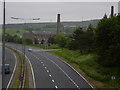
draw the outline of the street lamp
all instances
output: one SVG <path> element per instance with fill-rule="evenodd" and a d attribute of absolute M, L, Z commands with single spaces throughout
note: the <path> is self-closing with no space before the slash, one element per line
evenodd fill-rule
<path fill-rule="evenodd" d="M 24 68 L 25 55 L 25 40 L 23 38 L 23 31 L 22 34 L 22 38 L 23 42 L 22 40 L 23 44 L 23 48 L 22 51 L 23 49 L 23 54 L 22 67 L 22 77 L 24 77 L 24 72 L 25 66 Z M 11 19 L 20 20 L 24 20 L 25 24 L 24 22 L 25 26 L 25 30 L 27 26 L 25 25 L 27 24 L 26 21 L 29 20 L 40 20 L 40 18 L 31 18 L 29 19 L 23 18 L 11 17 Z M 23 85 L 23 81 L 21 81 L 21 89 Z"/>

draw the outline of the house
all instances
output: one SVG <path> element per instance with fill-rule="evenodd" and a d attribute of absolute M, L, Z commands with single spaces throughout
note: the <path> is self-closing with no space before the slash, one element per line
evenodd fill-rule
<path fill-rule="evenodd" d="M 39 44 L 43 44 L 48 42 L 48 39 L 52 36 L 56 35 L 56 31 L 52 31 L 42 30 L 35 30 L 37 31 L 27 32 L 22 36 L 25 38 L 29 38 L 33 40 L 33 45 L 35 42 L 35 38 L 37 40 Z"/>

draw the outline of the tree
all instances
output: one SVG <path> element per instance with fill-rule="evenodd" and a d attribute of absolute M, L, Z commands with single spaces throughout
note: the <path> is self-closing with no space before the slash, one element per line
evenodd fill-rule
<path fill-rule="evenodd" d="M 38 42 L 37 38 L 34 38 L 34 40 L 35 44 L 39 44 L 39 40 Z"/>
<path fill-rule="evenodd" d="M 119 66 L 120 64 L 120 56 L 119 58 L 120 50 L 120 20 L 119 22 L 120 17 L 113 16 L 113 17 L 107 19 L 105 18 L 102 19 L 99 23 L 96 30 L 96 35 L 95 39 L 97 40 L 95 40 L 97 48 L 96 50 L 99 57 L 98 58 L 98 62 L 103 65 L 106 66 Z"/>
<path fill-rule="evenodd" d="M 14 42 L 14 36 L 11 35 L 7 33 L 5 33 L 5 41 L 10 42 Z"/>
<path fill-rule="evenodd" d="M 105 12 L 105 15 L 102 17 L 105 19 L 107 19 L 107 16 Z"/>
<path fill-rule="evenodd" d="M 54 44 L 55 42 L 53 35 L 52 37 L 51 35 L 48 39 L 48 43 L 50 44 Z"/>
<path fill-rule="evenodd" d="M 82 29 L 82 27 L 81 29 L 80 27 L 76 29 L 76 32 L 75 30 L 72 36 L 72 43 L 71 43 L 74 47 L 74 49 L 76 49 L 80 50 L 81 53 L 85 52 L 87 43 L 86 42 L 87 39 L 86 34 Z"/>
<path fill-rule="evenodd" d="M 87 45 L 88 49 L 88 52 L 91 52 L 94 47 L 93 45 L 94 41 L 94 30 L 95 30 L 93 26 L 90 24 L 87 29 L 86 33 L 87 41 L 86 40 L 88 47 Z"/>
<path fill-rule="evenodd" d="M 58 34 L 55 36 L 54 37 L 55 42 L 61 46 L 59 47 L 65 48 L 66 46 L 67 39 L 64 34 L 60 33 L 61 34 Z"/>
<path fill-rule="evenodd" d="M 29 45 L 29 44 L 33 44 L 33 41 L 31 39 L 27 38 L 25 39 L 25 43 Z"/>

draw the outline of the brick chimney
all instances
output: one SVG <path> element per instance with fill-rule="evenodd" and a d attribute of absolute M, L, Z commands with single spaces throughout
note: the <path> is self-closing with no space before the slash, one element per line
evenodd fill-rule
<path fill-rule="evenodd" d="M 57 35 L 60 31 L 61 28 L 60 25 L 61 27 L 60 22 L 60 14 L 57 14 Z"/>
<path fill-rule="evenodd" d="M 115 16 L 114 15 L 114 6 L 111 6 L 111 17 Z"/>

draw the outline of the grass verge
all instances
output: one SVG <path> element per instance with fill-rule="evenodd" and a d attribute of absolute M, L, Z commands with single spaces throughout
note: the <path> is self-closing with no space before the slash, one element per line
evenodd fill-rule
<path fill-rule="evenodd" d="M 115 87 L 117 88 L 119 87 L 120 89 L 120 76 L 119 78 L 120 73 L 120 69 L 118 68 L 112 68 L 104 67 L 100 65 L 96 62 L 97 56 L 97 55 L 93 53 L 84 55 L 80 54 L 80 52 L 78 51 L 74 51 L 65 49 L 61 51 L 49 51 L 52 53 L 58 56 L 64 60 L 72 66 L 79 72 L 84 76 L 86 77 L 88 81 L 89 81 L 97 88 L 111 88 Z M 115 80 L 111 80 L 111 76 L 113 76 L 113 74 L 116 78 Z"/>
<path fill-rule="evenodd" d="M 28 79 L 29 75 L 28 68 L 28 64 L 26 60 L 25 61 L 25 77 L 24 88 L 29 88 L 29 77 Z"/>
<path fill-rule="evenodd" d="M 27 45 L 29 46 L 38 48 L 43 49 L 60 49 L 59 45 L 55 44 L 57 45 L 51 45 L 46 47 L 45 45 L 35 44 L 31 44 L 33 45 Z"/>
<path fill-rule="evenodd" d="M 12 84 L 11 88 L 19 88 L 20 82 L 19 77 L 21 76 L 22 70 L 22 61 L 21 54 L 19 54 L 16 50 L 12 49 L 14 48 L 6 47 L 12 50 L 15 54 L 17 58 L 17 64 L 14 78 Z"/>
<path fill-rule="evenodd" d="M 22 54 L 12 48 L 8 47 L 6 47 L 12 50 L 15 54 L 17 58 L 18 62 L 17 60 L 17 65 L 15 73 L 15 76 L 13 80 L 11 88 L 19 88 L 20 82 L 19 77 L 21 76 L 22 72 Z M 26 64 L 28 64 L 26 60 L 25 61 L 25 75 L 24 88 L 29 88 L 29 84 L 28 71 L 28 65 Z"/>

